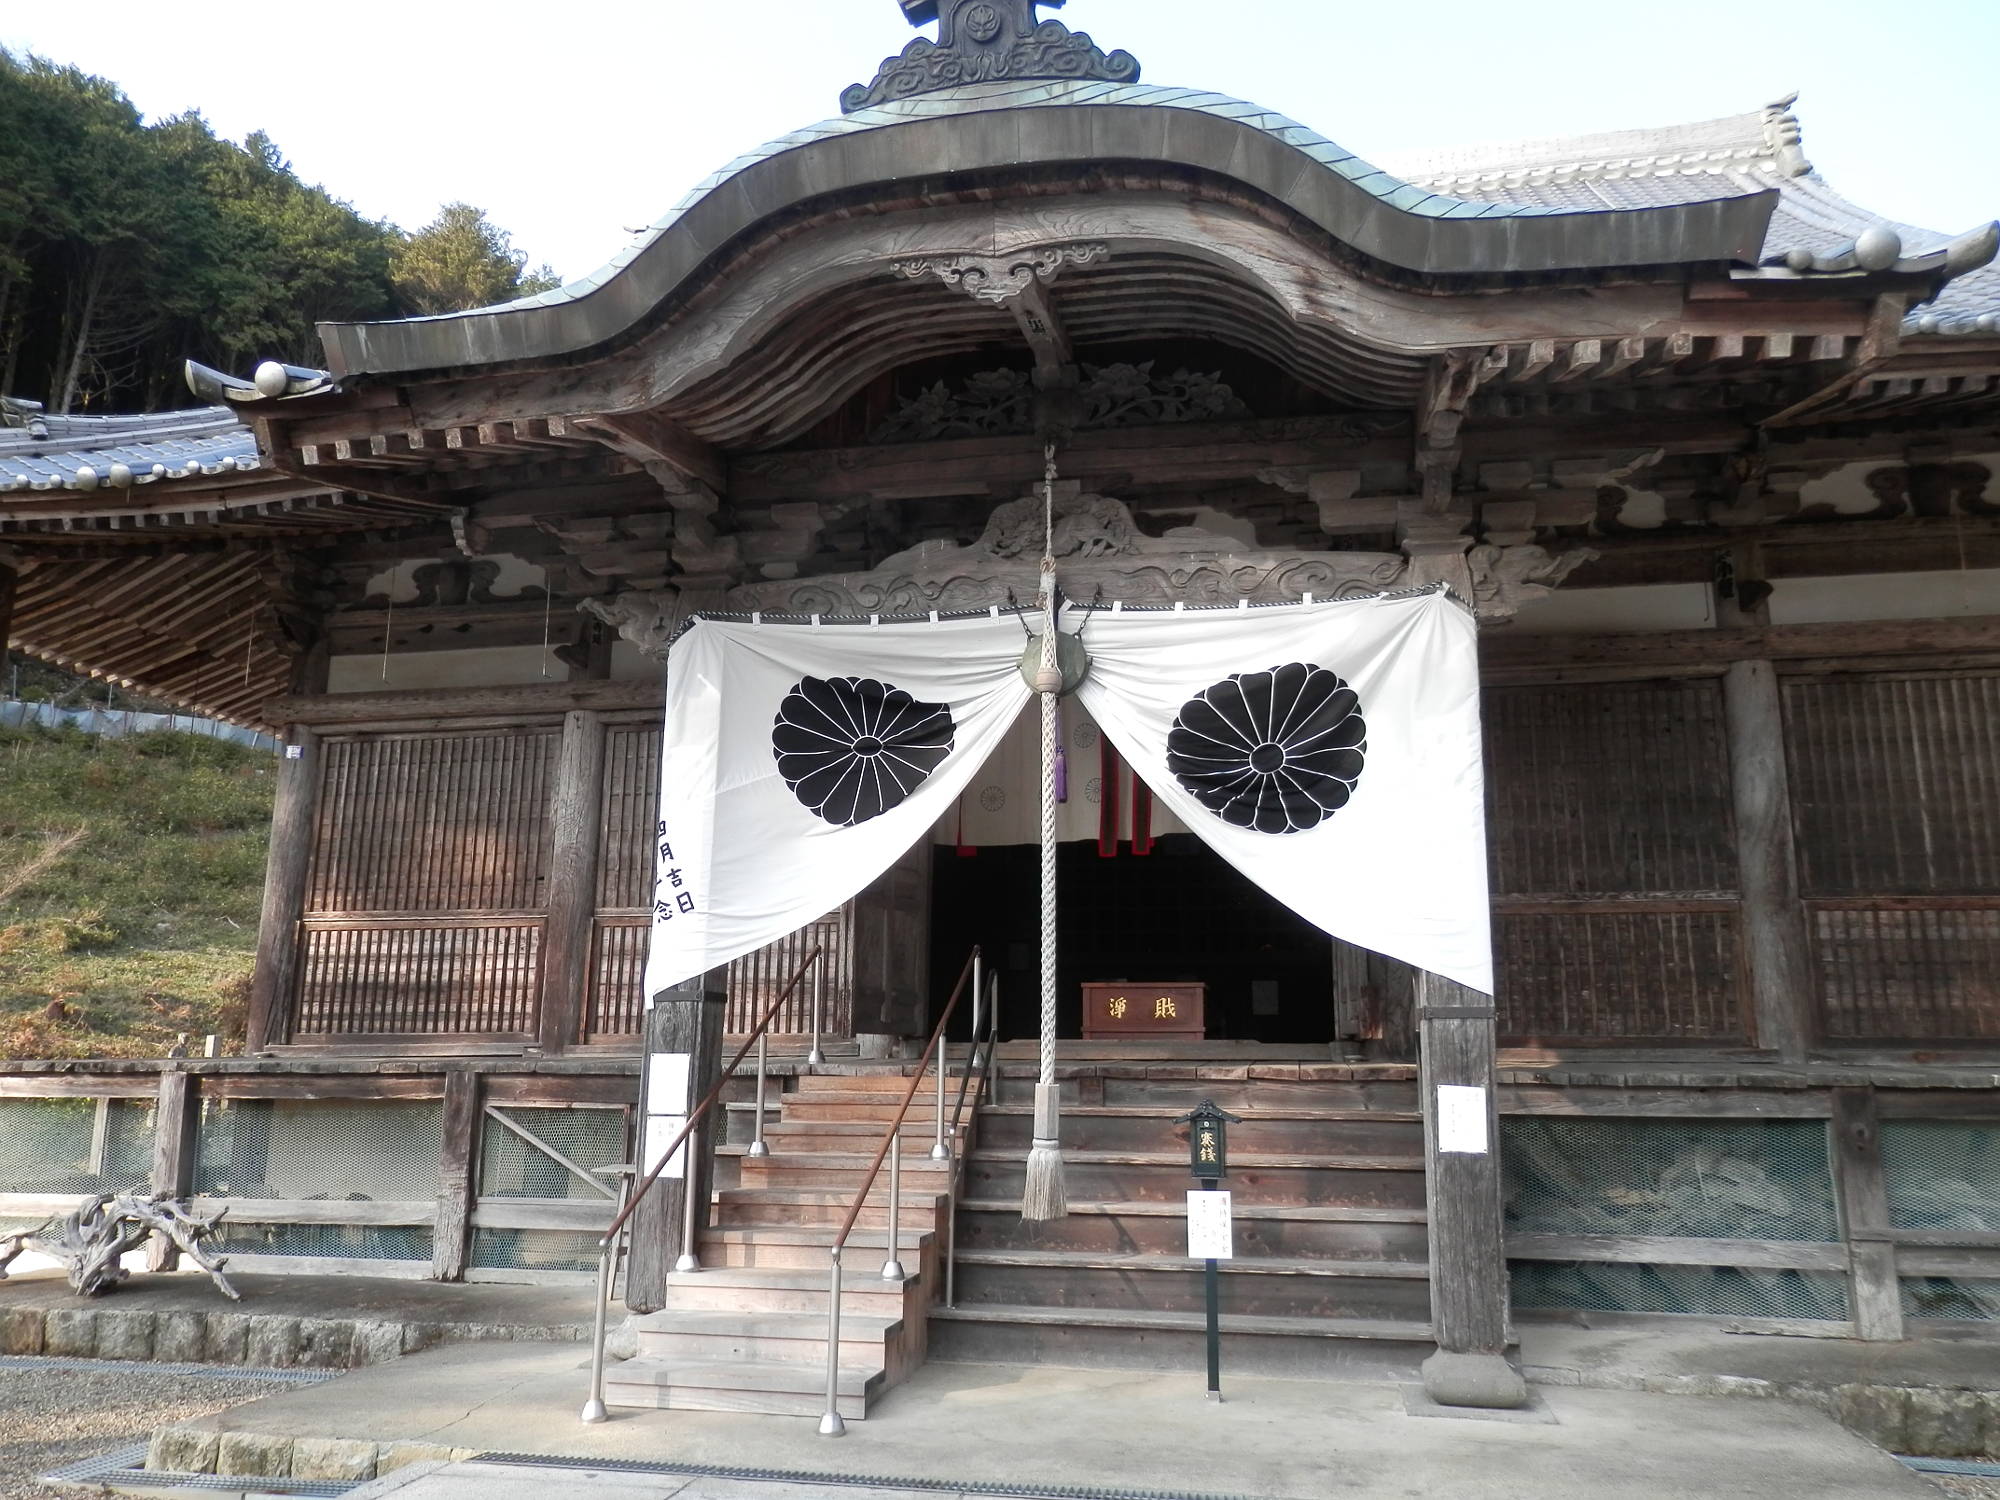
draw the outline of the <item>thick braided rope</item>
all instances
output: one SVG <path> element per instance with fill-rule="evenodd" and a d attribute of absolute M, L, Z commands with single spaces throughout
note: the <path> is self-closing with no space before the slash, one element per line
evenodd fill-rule
<path fill-rule="evenodd" d="M 1041 809 L 1041 1038 L 1039 1083 L 1052 1084 L 1055 1078 L 1057 1019 L 1057 855 L 1055 765 L 1058 718 L 1058 696 L 1053 693 L 1041 694 L 1042 750 Z M 1056 669 L 1054 614 L 1052 609 L 1044 626 L 1042 646 L 1042 667 L 1045 672 Z M 1044 574 L 1045 582 L 1053 583 L 1053 574 Z"/>

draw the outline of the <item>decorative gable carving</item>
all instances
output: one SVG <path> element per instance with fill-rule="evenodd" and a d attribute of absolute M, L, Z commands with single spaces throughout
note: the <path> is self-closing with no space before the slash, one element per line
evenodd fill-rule
<path fill-rule="evenodd" d="M 1247 416 L 1249 410 L 1217 372 L 1195 372 L 1183 368 L 1157 375 L 1151 360 L 1140 364 L 1082 365 L 1073 430 L 1225 420 Z M 901 409 L 869 434 L 870 444 L 1018 434 L 1036 430 L 1037 390 L 1029 372 L 997 370 L 973 374 L 954 391 L 942 381 L 906 400 Z"/>
<path fill-rule="evenodd" d="M 886 59 L 872 83 L 852 85 L 841 94 L 842 112 L 847 113 L 957 85 L 999 81 L 1091 79 L 1120 83 L 1137 83 L 1141 65 L 1128 51 L 1105 52 L 1085 33 L 1073 32 L 1059 21 L 1037 19 L 1039 5 L 1059 5 L 1062 0 L 928 0 L 920 5 L 904 5 L 905 14 L 915 25 L 937 18 L 940 29 L 938 42 L 919 37 L 898 56 Z"/>

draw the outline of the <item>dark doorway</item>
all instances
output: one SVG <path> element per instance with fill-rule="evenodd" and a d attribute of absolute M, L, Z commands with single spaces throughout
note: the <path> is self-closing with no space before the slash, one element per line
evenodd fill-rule
<path fill-rule="evenodd" d="M 1208 1037 L 1288 1043 L 1327 1042 L 1335 1031 L 1330 938 L 1261 890 L 1190 834 L 1160 836 L 1150 855 L 1135 858 L 1123 844 L 1116 858 L 1102 858 L 1092 843 L 1074 842 L 1058 846 L 1060 1035 L 1072 1039 L 1081 1033 L 1081 985 L 1087 981 L 1200 981 L 1207 985 Z M 1002 977 L 1002 1039 L 1031 1038 L 1039 1032 L 1039 849 L 1033 845 L 1006 845 L 958 858 L 948 845 L 937 848 L 933 871 L 931 970 L 933 994 L 942 1002 L 975 941 Z M 962 1037 L 967 1022 L 960 1018 L 952 1029 Z"/>

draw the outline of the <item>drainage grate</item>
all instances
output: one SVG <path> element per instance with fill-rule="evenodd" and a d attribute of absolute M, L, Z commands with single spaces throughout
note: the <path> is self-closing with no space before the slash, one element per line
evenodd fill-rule
<path fill-rule="evenodd" d="M 154 1375 L 299 1384 L 316 1383 L 335 1378 L 347 1372 L 342 1370 L 297 1369 L 136 1361 L 103 1360 L 88 1358 L 41 1356 L 0 1356 L 0 1370 L 23 1370 L 62 1373 L 105 1373 L 129 1375 Z"/>
<path fill-rule="evenodd" d="M 873 1488 L 968 1497 L 1002 1497 L 1006 1500 L 1248 1500 L 1244 1497 L 1204 1492 L 1143 1490 L 1120 1488 L 985 1481 L 918 1479 L 877 1475 L 857 1475 L 635 1460 L 590 1460 L 548 1455 L 484 1453 L 471 1462 L 488 1464 L 768 1483 L 802 1484 L 836 1488 Z"/>
<path fill-rule="evenodd" d="M 121 1484 L 166 1489 L 225 1492 L 240 1495 L 248 1488 L 264 1494 L 296 1496 L 309 1500 L 339 1500 L 359 1487 L 360 1482 L 297 1480 L 283 1478 L 183 1473 L 145 1470 L 147 1445 L 141 1442 L 37 1476 L 41 1484 L 95 1485 L 108 1489 Z"/>

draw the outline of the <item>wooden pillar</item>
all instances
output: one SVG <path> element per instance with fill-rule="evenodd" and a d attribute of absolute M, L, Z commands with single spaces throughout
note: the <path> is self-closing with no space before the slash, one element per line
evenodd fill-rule
<path fill-rule="evenodd" d="M 18 586 L 18 574 L 12 553 L 0 548 L 0 678 L 4 679 L 8 658 L 7 647 Z M 4 692 L 6 683 L 0 680 L 0 693 Z"/>
<path fill-rule="evenodd" d="M 297 978 L 300 924 L 313 852 L 319 780 L 319 736 L 308 727 L 290 726 L 278 766 L 266 875 L 245 1044 L 245 1055 L 253 1055 L 289 1035 Z"/>
<path fill-rule="evenodd" d="M 1804 1062 L 1811 1034 L 1812 967 L 1804 909 L 1800 898 L 1785 751 L 1780 687 L 1773 664 L 1767 660 L 1733 662 L 1726 671 L 1724 688 L 1742 908 L 1743 942 L 1751 988 L 1751 1017 L 1756 1045 L 1776 1052 L 1784 1063 Z"/>
<path fill-rule="evenodd" d="M 1421 1096 L 1424 1116 L 1431 1300 L 1437 1352 L 1422 1365 L 1425 1390 L 1439 1404 L 1489 1408 L 1517 1408 L 1527 1401 L 1527 1384 L 1506 1358 L 1509 1329 L 1509 1280 L 1503 1240 L 1501 1164 L 1495 1091 L 1495 1010 L 1493 998 L 1435 974 L 1421 973 L 1417 985 Z"/>
<path fill-rule="evenodd" d="M 483 1119 L 482 1076 L 472 1069 L 460 1067 L 446 1072 L 442 1112 L 443 1150 L 440 1183 L 434 1218 L 432 1280 L 462 1281 L 469 1252 L 471 1210 L 476 1202 L 478 1161 Z"/>
<path fill-rule="evenodd" d="M 603 772 L 606 730 L 601 716 L 587 711 L 572 711 L 565 716 L 552 813 L 551 878 L 546 917 L 539 1026 L 540 1045 L 545 1053 L 558 1053 L 577 1038 L 582 1002 L 587 983 L 596 905 Z"/>
<path fill-rule="evenodd" d="M 1863 1340 L 1898 1341 L 1905 1336 L 1895 1248 L 1891 1235 L 1874 1089 L 1850 1086 L 1833 1090 L 1832 1144 L 1834 1177 L 1849 1260 L 1849 1297 L 1856 1335 Z"/>
<path fill-rule="evenodd" d="M 645 1019 L 639 1162 L 642 1174 L 654 1165 L 649 1137 L 662 1145 L 719 1077 L 727 992 L 727 970 L 719 969 L 659 993 Z M 689 1140 L 685 1177 L 663 1173 L 631 1218 L 626 1300 L 633 1312 L 654 1312 L 665 1304 L 669 1277 L 682 1250 L 686 1195 L 692 1190 L 699 1205 L 709 1200 L 713 1144 L 719 1139 L 722 1110 L 718 1105 Z"/>
<path fill-rule="evenodd" d="M 195 1076 L 181 1069 L 171 1067 L 160 1076 L 149 1191 L 184 1201 L 193 1194 L 200 1106 Z M 171 1241 L 155 1233 L 147 1246 L 148 1270 L 171 1271 L 178 1265 L 179 1251 Z"/>

